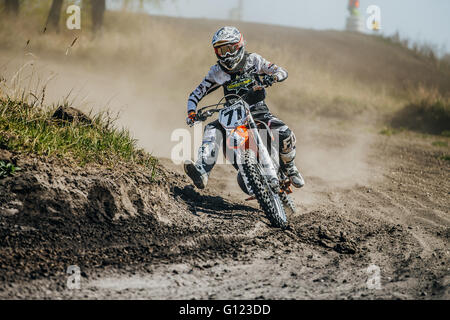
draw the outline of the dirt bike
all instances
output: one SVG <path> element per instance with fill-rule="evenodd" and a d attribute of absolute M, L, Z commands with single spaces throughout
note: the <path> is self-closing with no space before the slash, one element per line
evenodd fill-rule
<path fill-rule="evenodd" d="M 279 228 L 286 229 L 288 225 L 286 213 L 293 214 L 296 210 L 294 202 L 290 195 L 292 192 L 290 180 L 280 168 L 278 148 L 272 144 L 270 154 L 261 134 L 262 128 L 270 135 L 270 139 L 274 141 L 273 133 L 263 121 L 255 121 L 251 113 L 249 104 L 245 102 L 245 96 L 230 94 L 221 99 L 219 103 L 201 108 L 197 111 L 196 121 L 205 121 L 217 112 L 220 123 L 226 133 L 224 147 L 227 159 L 232 162 L 238 172 L 238 183 L 241 189 L 251 197 L 245 200 L 257 200 L 260 206 L 273 226 Z M 267 87 L 262 80 L 253 88 L 253 92 Z"/>

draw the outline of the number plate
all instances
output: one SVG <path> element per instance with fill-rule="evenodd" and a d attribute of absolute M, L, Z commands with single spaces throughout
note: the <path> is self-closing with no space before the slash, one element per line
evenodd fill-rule
<path fill-rule="evenodd" d="M 225 129 L 234 128 L 247 124 L 248 115 L 247 110 L 243 104 L 241 100 L 231 106 L 220 111 L 219 117 L 219 121 Z"/>

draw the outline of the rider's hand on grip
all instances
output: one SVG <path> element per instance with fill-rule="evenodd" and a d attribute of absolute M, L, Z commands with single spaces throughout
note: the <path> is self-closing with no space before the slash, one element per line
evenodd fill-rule
<path fill-rule="evenodd" d="M 269 87 L 273 85 L 274 83 L 278 81 L 278 79 L 276 75 L 266 75 L 265 77 L 264 75 L 263 83 L 264 85 Z"/>
<path fill-rule="evenodd" d="M 186 120 L 187 125 L 192 126 L 193 126 L 196 120 L 197 116 L 196 112 L 194 111 L 190 111 L 188 114 L 188 116 Z"/>

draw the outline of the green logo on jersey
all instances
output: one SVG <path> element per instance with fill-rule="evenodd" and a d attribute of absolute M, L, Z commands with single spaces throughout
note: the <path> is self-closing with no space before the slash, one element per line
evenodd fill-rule
<path fill-rule="evenodd" d="M 238 79 L 237 82 L 234 82 L 228 85 L 227 88 L 229 90 L 235 90 L 240 91 L 238 90 L 242 87 L 245 87 L 252 82 L 252 79 L 250 78 L 248 78 L 244 80 L 240 79 Z"/>

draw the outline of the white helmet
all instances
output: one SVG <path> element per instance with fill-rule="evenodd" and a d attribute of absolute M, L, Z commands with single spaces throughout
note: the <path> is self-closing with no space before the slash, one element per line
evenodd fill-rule
<path fill-rule="evenodd" d="M 215 33 L 213 37 L 212 42 L 213 47 L 221 65 L 228 70 L 232 71 L 242 60 L 244 56 L 245 52 L 245 44 L 244 39 L 242 35 L 236 27 L 225 26 L 220 29 Z"/>

